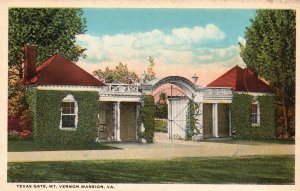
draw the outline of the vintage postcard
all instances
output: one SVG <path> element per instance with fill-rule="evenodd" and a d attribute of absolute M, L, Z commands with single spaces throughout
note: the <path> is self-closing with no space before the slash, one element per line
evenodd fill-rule
<path fill-rule="evenodd" d="M 299 17 L 299 4 L 295 1 L 252 1 L 248 2 L 238 1 L 183 1 L 51 1 L 47 2 L 23 1 L 1 1 L 1 63 L 2 99 L 1 164 L 1 190 L 95 190 L 232 190 L 297 190 L 299 178 L 297 161 L 296 110 L 296 55 L 297 21 Z"/>

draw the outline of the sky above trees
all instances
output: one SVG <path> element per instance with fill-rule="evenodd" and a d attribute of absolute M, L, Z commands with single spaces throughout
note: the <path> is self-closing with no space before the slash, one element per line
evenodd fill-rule
<path fill-rule="evenodd" d="M 244 65 L 239 55 L 239 47 L 238 42 L 245 43 L 243 36 L 246 27 L 250 25 L 250 19 L 255 17 L 255 9 L 83 9 L 85 18 L 87 19 L 87 30 L 85 34 L 77 36 L 77 43 L 87 49 L 86 53 L 87 57 L 79 60 L 78 64 L 90 72 L 100 68 L 104 69 L 107 66 L 114 67 L 120 62 L 128 65 L 129 70 L 133 70 L 140 75 L 147 68 L 149 55 L 154 58 L 156 75 L 159 78 L 170 75 L 180 75 L 189 78 L 196 72 L 199 77 L 198 84 L 205 85 L 224 72 L 235 65 L 245 66 Z"/>

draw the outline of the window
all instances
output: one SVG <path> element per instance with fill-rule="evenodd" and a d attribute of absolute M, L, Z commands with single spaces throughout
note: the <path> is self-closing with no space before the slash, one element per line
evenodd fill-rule
<path fill-rule="evenodd" d="M 257 101 L 256 101 L 252 103 L 251 108 L 251 124 L 254 126 L 256 126 L 260 124 L 260 110 L 259 105 Z"/>
<path fill-rule="evenodd" d="M 78 112 L 77 103 L 73 96 L 74 95 L 69 94 L 62 100 L 61 105 L 61 115 L 60 128 L 63 129 L 75 129 L 77 126 L 78 117 L 77 114 Z"/>

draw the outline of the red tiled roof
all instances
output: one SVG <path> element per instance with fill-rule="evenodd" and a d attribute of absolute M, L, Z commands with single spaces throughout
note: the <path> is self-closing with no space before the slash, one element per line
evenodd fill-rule
<path fill-rule="evenodd" d="M 212 82 L 207 85 L 207 87 L 230 87 L 235 91 L 257 92 L 259 92 L 272 93 L 273 91 L 271 87 L 266 83 L 254 75 L 251 71 L 244 69 L 241 68 L 237 65 L 231 69 Z"/>
<path fill-rule="evenodd" d="M 51 57 L 36 68 L 36 75 L 29 80 L 28 84 L 45 85 L 69 85 L 90 86 L 104 86 L 105 84 L 84 70 L 75 64 L 71 62 L 61 55 L 57 53 Z"/>

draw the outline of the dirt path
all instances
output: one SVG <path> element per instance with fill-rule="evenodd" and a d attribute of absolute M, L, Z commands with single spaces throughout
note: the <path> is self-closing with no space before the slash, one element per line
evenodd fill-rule
<path fill-rule="evenodd" d="M 73 151 L 50 151 L 28 152 L 8 152 L 8 162 L 22 162 L 45 161 L 58 161 L 81 160 L 106 160 L 129 159 L 152 159 L 156 160 L 161 159 L 171 159 L 181 157 L 191 157 L 224 156 L 236 156 L 259 155 L 291 155 L 295 154 L 295 145 L 289 144 L 285 144 L 265 143 L 241 141 L 234 143 L 204 142 L 167 141 L 165 142 L 157 142 L 152 144 L 132 143 L 124 143 L 114 144 L 113 146 L 119 147 L 124 149 L 112 150 L 95 150 Z"/>

